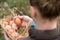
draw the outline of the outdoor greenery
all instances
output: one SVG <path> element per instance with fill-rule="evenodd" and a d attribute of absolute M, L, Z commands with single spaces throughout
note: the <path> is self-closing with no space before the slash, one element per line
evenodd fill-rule
<path fill-rule="evenodd" d="M 18 8 L 18 10 L 22 11 L 25 14 L 29 15 L 30 12 L 29 12 L 29 3 L 28 0 L 0 0 L 0 18 L 2 18 L 4 15 L 11 14 L 11 13 L 9 13 L 9 11 L 7 10 L 9 6 L 10 9 L 13 9 L 15 7 Z M 6 6 L 6 3 L 8 4 L 8 6 Z M 8 12 L 7 12 L 8 11 Z"/>

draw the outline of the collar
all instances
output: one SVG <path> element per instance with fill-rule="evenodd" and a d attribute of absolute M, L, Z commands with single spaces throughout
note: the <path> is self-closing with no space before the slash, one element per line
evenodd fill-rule
<path fill-rule="evenodd" d="M 29 31 L 29 36 L 33 39 L 37 39 L 35 40 L 41 39 L 39 40 L 44 39 L 44 40 L 47 39 L 52 39 L 58 37 L 59 33 L 59 30 L 57 28 L 53 30 L 43 30 L 45 31 L 35 29 L 31 27 L 31 29 Z"/>

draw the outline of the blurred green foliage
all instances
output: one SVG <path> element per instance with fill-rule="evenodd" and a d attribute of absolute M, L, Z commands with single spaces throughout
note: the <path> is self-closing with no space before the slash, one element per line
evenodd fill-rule
<path fill-rule="evenodd" d="M 0 28 L 0 40 L 5 40 L 3 34 L 2 35 L 2 30 Z"/>
<path fill-rule="evenodd" d="M 7 8 L 10 7 L 8 8 L 12 8 L 11 9 L 15 7 L 19 9 L 18 10 L 22 11 L 23 13 L 30 16 L 29 13 L 30 13 L 29 8 L 29 1 L 27 0 L 0 0 L 0 12 L 1 10 L 0 14 L 0 18 L 1 18 L 5 17 L 3 16 L 10 13 L 5 11 L 7 11 L 6 8 L 9 9 Z M 7 2 L 9 4 L 7 5 L 9 6 L 7 7 L 5 7 L 4 3 Z M 3 9 L 5 10 L 2 10 Z"/>

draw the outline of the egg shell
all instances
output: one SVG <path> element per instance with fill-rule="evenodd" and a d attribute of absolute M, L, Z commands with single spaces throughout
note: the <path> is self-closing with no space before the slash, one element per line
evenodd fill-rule
<path fill-rule="evenodd" d="M 15 21 L 10 21 L 9 24 L 11 27 L 12 25 L 14 22 Z"/>
<path fill-rule="evenodd" d="M 9 23 L 7 21 L 4 21 L 3 23 L 6 27 Z"/>
<path fill-rule="evenodd" d="M 14 22 L 12 25 L 13 30 L 14 29 L 17 30 L 18 28 Z"/>
<path fill-rule="evenodd" d="M 14 23 L 19 27 L 22 23 L 22 20 L 21 19 L 17 17 L 17 18 L 14 19 Z"/>
<path fill-rule="evenodd" d="M 18 38 L 19 34 L 16 32 L 12 33 L 12 36 L 15 36 L 13 37 Z"/>
<path fill-rule="evenodd" d="M 7 30 L 11 29 L 11 27 L 12 26 L 8 25 L 5 27 Z"/>
<path fill-rule="evenodd" d="M 14 33 L 16 31 L 13 29 L 12 29 L 7 30 L 11 33 L 10 34 Z"/>

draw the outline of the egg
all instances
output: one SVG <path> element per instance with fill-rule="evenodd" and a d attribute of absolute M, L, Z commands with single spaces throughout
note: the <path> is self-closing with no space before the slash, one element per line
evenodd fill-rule
<path fill-rule="evenodd" d="M 18 28 L 14 22 L 12 25 L 13 30 L 14 29 L 17 30 Z"/>
<path fill-rule="evenodd" d="M 16 31 L 13 29 L 12 29 L 7 30 L 11 33 L 10 34 L 14 33 Z"/>
<path fill-rule="evenodd" d="M 11 27 L 12 25 L 14 22 L 15 21 L 10 21 L 9 24 Z"/>
<path fill-rule="evenodd" d="M 9 23 L 7 21 L 4 21 L 3 23 L 6 27 Z"/>
<path fill-rule="evenodd" d="M 8 24 L 5 28 L 6 30 L 10 30 L 11 28 L 10 24 L 9 26 Z"/>
<path fill-rule="evenodd" d="M 17 18 L 14 19 L 14 23 L 19 27 L 22 23 L 22 20 L 21 19 L 17 17 Z"/>
<path fill-rule="evenodd" d="M 15 36 L 13 37 L 18 38 L 19 34 L 16 32 L 12 33 L 12 36 Z"/>

